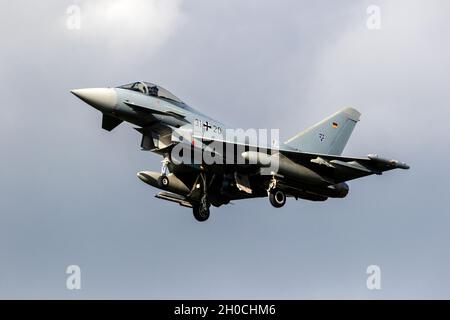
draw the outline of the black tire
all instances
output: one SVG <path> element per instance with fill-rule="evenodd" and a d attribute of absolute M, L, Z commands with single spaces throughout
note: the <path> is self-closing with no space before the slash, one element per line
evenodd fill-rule
<path fill-rule="evenodd" d="M 205 208 L 199 204 L 193 204 L 193 214 L 195 219 L 200 222 L 204 222 L 205 221 L 209 218 L 210 214 L 210 210 L 209 208 Z"/>
<path fill-rule="evenodd" d="M 282 190 L 275 188 L 271 190 L 269 194 L 269 200 L 272 206 L 276 208 L 280 208 L 284 206 L 286 202 L 286 197 L 285 193 Z"/>
<path fill-rule="evenodd" d="M 168 187 L 169 185 L 169 180 L 167 176 L 165 175 L 161 175 L 158 179 L 158 184 L 160 187 L 160 188 L 164 189 Z"/>

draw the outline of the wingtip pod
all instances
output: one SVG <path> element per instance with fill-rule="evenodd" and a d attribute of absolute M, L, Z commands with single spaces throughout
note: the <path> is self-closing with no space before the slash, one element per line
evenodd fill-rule
<path fill-rule="evenodd" d="M 404 162 L 397 162 L 396 167 L 400 169 L 409 170 L 410 168 L 410 166 Z"/>
<path fill-rule="evenodd" d="M 368 158 L 373 161 L 392 166 L 395 168 L 407 170 L 411 167 L 404 162 L 400 162 L 396 160 L 391 160 L 384 158 L 382 158 L 375 154 L 371 154 L 367 156 L 369 157 Z"/>

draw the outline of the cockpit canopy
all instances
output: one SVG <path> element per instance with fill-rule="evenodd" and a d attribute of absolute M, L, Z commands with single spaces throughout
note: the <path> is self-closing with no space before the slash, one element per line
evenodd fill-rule
<path fill-rule="evenodd" d="M 147 82 L 137 82 L 133 83 L 124 85 L 117 87 L 120 88 L 140 92 L 146 95 L 152 96 L 173 101 L 182 104 L 184 104 L 180 99 L 167 90 L 157 85 Z"/>

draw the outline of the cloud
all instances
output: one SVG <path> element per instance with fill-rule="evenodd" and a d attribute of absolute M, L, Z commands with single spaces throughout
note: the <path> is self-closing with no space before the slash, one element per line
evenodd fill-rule
<path fill-rule="evenodd" d="M 82 28 L 88 38 L 96 38 L 100 41 L 106 41 L 112 46 L 116 47 L 121 45 L 125 48 L 131 45 L 138 45 L 153 49 L 159 46 L 166 41 L 183 19 L 180 8 L 182 0 L 101 0 L 99 1 L 85 1 L 80 5 Z"/>

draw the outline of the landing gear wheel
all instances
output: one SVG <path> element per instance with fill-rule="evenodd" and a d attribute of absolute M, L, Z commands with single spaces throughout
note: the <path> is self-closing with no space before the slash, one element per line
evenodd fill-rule
<path fill-rule="evenodd" d="M 269 200 L 273 207 L 278 208 L 279 208 L 283 207 L 286 202 L 286 197 L 285 193 L 281 190 L 277 188 L 275 188 L 269 191 Z"/>
<path fill-rule="evenodd" d="M 193 214 L 196 220 L 200 222 L 204 222 L 205 221 L 209 218 L 210 214 L 210 210 L 209 207 L 199 204 L 193 204 Z"/>
<path fill-rule="evenodd" d="M 162 188 L 167 188 L 169 184 L 169 180 L 167 176 L 165 175 L 161 175 L 158 179 L 158 185 Z"/>

